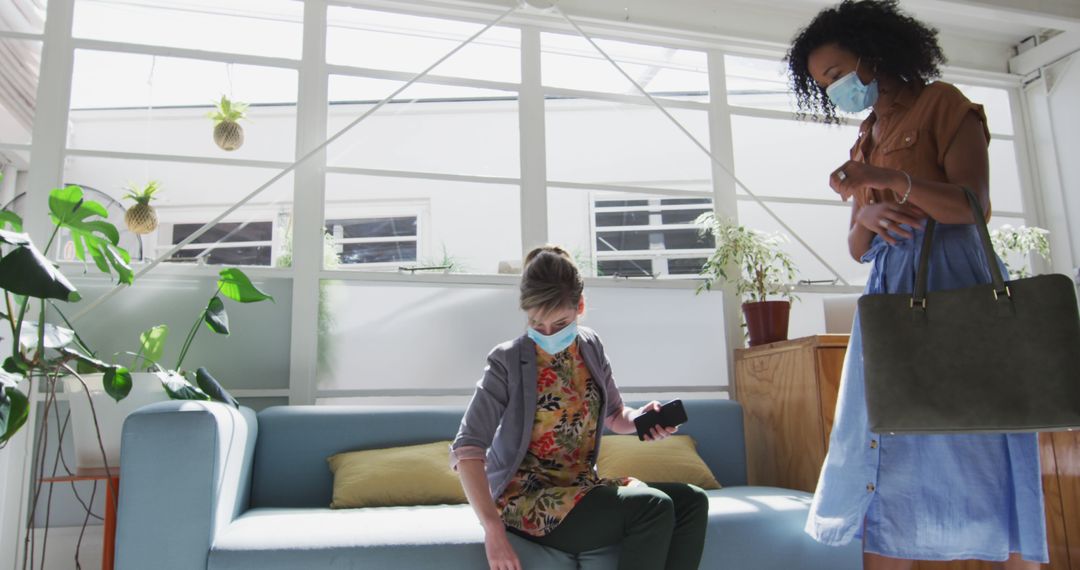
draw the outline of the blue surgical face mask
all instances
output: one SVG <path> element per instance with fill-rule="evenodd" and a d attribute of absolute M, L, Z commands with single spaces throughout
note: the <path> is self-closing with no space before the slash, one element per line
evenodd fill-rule
<path fill-rule="evenodd" d="M 826 91 L 829 98 L 837 108 L 844 112 L 857 113 L 871 107 L 876 101 L 878 97 L 878 83 L 876 78 L 871 81 L 869 85 L 864 85 L 857 75 L 858 65 L 857 61 L 856 70 L 849 73 L 829 85 Z"/>
<path fill-rule="evenodd" d="M 528 328 L 527 335 L 546 352 L 553 355 L 563 351 L 571 345 L 578 335 L 578 329 L 577 322 L 573 321 L 562 329 L 550 335 L 544 335 L 531 327 Z"/>

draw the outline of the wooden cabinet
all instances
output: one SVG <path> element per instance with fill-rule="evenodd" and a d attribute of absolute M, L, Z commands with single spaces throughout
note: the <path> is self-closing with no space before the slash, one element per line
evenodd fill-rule
<path fill-rule="evenodd" d="M 735 350 L 734 396 L 743 406 L 749 484 L 785 487 L 813 492 L 827 451 L 848 335 L 820 335 Z M 1052 570 L 1080 570 L 1080 432 L 1040 434 L 1040 446 L 1047 519 L 1047 529 L 1051 562 L 1043 567 Z M 993 564 L 973 561 L 955 561 L 946 563 L 919 562 L 915 570 L 994 570 Z"/>

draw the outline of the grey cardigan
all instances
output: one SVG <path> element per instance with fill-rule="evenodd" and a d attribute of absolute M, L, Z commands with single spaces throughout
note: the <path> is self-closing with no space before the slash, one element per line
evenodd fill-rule
<path fill-rule="evenodd" d="M 452 468 L 462 459 L 483 459 L 492 497 L 498 499 L 523 461 L 530 442 L 538 399 L 536 345 L 529 337 L 523 336 L 498 345 L 489 353 L 483 375 L 463 417 L 458 433 L 451 445 L 450 458 Z M 578 338 L 579 353 L 601 393 L 601 407 L 607 424 L 623 410 L 623 401 L 612 376 L 610 364 L 598 335 L 591 329 L 580 326 Z M 594 457 L 598 457 L 601 437 L 597 437 Z"/>

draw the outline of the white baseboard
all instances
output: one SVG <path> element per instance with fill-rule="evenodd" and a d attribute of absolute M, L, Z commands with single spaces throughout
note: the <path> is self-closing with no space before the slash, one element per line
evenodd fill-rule
<path fill-rule="evenodd" d="M 34 570 L 72 570 L 76 568 L 75 555 L 81 527 L 54 527 L 49 529 L 44 560 L 45 564 L 41 565 L 42 557 L 42 542 L 44 535 L 43 529 L 37 529 L 35 534 L 36 540 L 34 566 Z M 101 562 L 103 546 L 103 527 L 99 525 L 87 526 L 79 552 L 79 562 L 83 570 L 96 570 L 101 568 Z M 20 569 L 23 563 L 20 559 L 15 567 Z"/>

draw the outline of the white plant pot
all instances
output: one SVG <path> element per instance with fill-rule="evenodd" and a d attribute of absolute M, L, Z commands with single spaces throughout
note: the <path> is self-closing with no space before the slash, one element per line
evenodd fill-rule
<path fill-rule="evenodd" d="M 71 377 L 64 377 L 64 390 L 68 397 L 71 413 L 69 429 L 73 431 L 77 468 L 84 469 L 105 467 L 94 424 L 95 414 L 109 468 L 119 467 L 122 429 L 124 421 L 129 414 L 143 406 L 169 399 L 158 377 L 152 373 L 132 373 L 132 389 L 125 398 L 117 402 L 104 391 L 102 374 L 81 375 L 89 390 L 94 409 L 93 414 L 86 393 L 78 379 Z"/>

